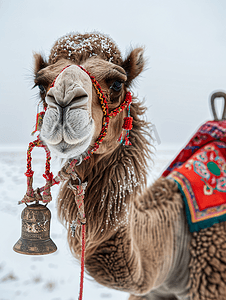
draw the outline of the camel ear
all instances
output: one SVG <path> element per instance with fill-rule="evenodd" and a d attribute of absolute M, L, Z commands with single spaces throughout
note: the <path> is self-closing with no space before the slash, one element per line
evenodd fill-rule
<path fill-rule="evenodd" d="M 126 85 L 129 86 L 136 77 L 143 71 L 145 63 L 144 56 L 143 58 L 144 49 L 142 48 L 137 48 L 131 51 L 131 52 L 125 60 L 122 65 L 122 66 L 127 73 L 127 80 Z"/>
<path fill-rule="evenodd" d="M 34 70 L 35 74 L 36 74 L 42 69 L 48 66 L 48 64 L 46 60 L 45 61 L 45 57 L 44 59 L 41 54 L 37 53 L 34 53 Z"/>

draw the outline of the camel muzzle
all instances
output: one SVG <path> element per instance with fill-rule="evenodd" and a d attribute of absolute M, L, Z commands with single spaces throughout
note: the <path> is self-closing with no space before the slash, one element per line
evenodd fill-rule
<path fill-rule="evenodd" d="M 59 157 L 67 157 L 80 155 L 82 153 L 89 147 L 93 135 L 94 127 L 94 122 L 91 116 L 92 84 L 90 79 L 86 73 L 81 70 L 78 66 L 70 66 L 61 72 L 54 81 L 46 96 L 47 109 L 45 113 L 41 130 L 41 137 Z"/>

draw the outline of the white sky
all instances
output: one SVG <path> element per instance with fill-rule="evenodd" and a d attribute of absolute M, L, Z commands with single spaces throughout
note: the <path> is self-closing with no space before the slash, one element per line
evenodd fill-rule
<path fill-rule="evenodd" d="M 124 55 L 130 47 L 144 45 L 146 49 L 145 53 L 148 60 L 147 69 L 140 78 L 135 90 L 141 98 L 145 98 L 148 108 L 147 118 L 155 124 L 159 133 L 162 143 L 186 143 L 197 128 L 205 121 L 212 118 L 209 108 L 209 95 L 216 90 L 226 90 L 226 0 L 141 0 L 137 1 L 131 0 L 98 1 L 54 0 L 0 0 L 0 145 L 9 144 L 25 144 L 32 139 L 30 135 L 35 121 L 36 109 L 38 101 L 37 95 L 38 89 L 31 90 L 32 84 L 32 51 L 40 51 L 48 56 L 51 48 L 57 38 L 72 31 L 77 31 L 83 33 L 95 30 L 110 35 L 117 44 Z"/>

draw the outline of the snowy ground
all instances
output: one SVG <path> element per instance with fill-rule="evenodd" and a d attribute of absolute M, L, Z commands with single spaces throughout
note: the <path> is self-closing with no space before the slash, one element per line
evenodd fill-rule
<path fill-rule="evenodd" d="M 66 231 L 57 219 L 56 212 L 55 201 L 52 201 L 48 206 L 52 213 L 51 230 L 51 237 L 57 245 L 58 249 L 55 253 L 43 256 L 30 256 L 18 254 L 11 249 L 20 237 L 21 223 L 20 215 L 25 205 L 17 205 L 17 202 L 22 199 L 26 191 L 26 179 L 24 175 L 26 164 L 26 147 L 20 147 L 1 147 L 0 150 L 0 300 L 24 300 L 28 299 L 37 300 L 74 300 L 78 298 L 80 270 L 79 264 L 72 256 L 67 245 L 66 236 Z M 128 298 L 128 294 L 121 292 L 108 289 L 97 284 L 93 279 L 86 275 L 84 285 L 84 300 L 109 300 L 114 299 L 123 300 Z M 158 177 L 163 169 L 180 149 L 176 146 L 171 145 L 170 150 L 166 147 L 157 147 L 158 150 L 155 156 L 155 163 L 148 181 L 151 182 Z M 41 186 L 45 183 L 42 174 L 44 171 L 44 154 L 42 149 L 34 149 L 33 154 L 32 167 L 35 172 L 34 187 Z M 54 168 L 51 169 L 56 175 L 58 168 L 58 163 L 53 161 Z M 54 187 L 52 193 L 54 199 L 56 199 L 57 187 Z"/>

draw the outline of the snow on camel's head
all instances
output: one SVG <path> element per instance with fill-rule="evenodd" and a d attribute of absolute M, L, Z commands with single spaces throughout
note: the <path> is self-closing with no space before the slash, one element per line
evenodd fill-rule
<path fill-rule="evenodd" d="M 86 70 L 98 81 L 106 98 L 108 107 L 110 112 L 120 106 L 123 101 L 133 80 L 140 74 L 144 67 L 143 48 L 137 48 L 131 51 L 125 60 L 122 59 L 120 52 L 113 41 L 110 38 L 98 33 L 92 33 L 90 34 L 72 34 L 64 36 L 57 40 L 51 51 L 48 62 L 39 54 L 34 54 L 35 62 L 35 85 L 39 86 L 40 90 L 40 95 L 46 109 L 40 134 L 40 137 L 57 156 L 65 158 L 78 157 L 82 155 L 94 145 L 102 129 L 103 115 L 103 111 L 97 93 L 92 84 L 90 76 L 82 69 L 77 65 L 80 65 Z M 110 119 L 107 134 L 96 153 L 101 154 L 113 151 L 118 145 L 117 141 L 122 131 L 123 120 L 126 116 L 126 109 L 123 112 Z"/>

